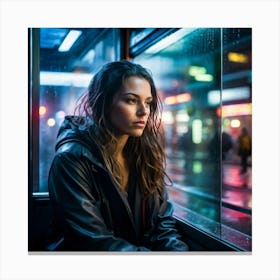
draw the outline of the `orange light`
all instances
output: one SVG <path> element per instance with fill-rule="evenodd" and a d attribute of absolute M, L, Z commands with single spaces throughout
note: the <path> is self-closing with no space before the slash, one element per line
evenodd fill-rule
<path fill-rule="evenodd" d="M 251 115 L 252 113 L 252 103 L 248 103 L 244 104 L 240 104 L 228 105 L 222 106 L 221 110 L 219 106 L 216 111 L 216 112 L 219 117 L 222 114 L 222 117 L 239 116 L 246 115 Z M 222 112 L 221 111 L 222 108 Z"/>
<path fill-rule="evenodd" d="M 181 103 L 187 102 L 191 100 L 191 95 L 188 93 L 185 93 L 177 95 L 173 96 L 170 96 L 165 98 L 165 104 L 170 105 Z"/>
<path fill-rule="evenodd" d="M 189 93 L 183 93 L 185 94 L 181 94 L 177 96 L 177 102 L 179 103 L 188 102 L 191 98 L 191 97 Z"/>
<path fill-rule="evenodd" d="M 177 102 L 176 96 L 171 96 L 166 98 L 165 99 L 165 103 L 168 105 L 176 104 Z"/>
<path fill-rule="evenodd" d="M 39 115 L 43 116 L 46 112 L 47 111 L 45 106 L 40 106 L 39 109 Z"/>
<path fill-rule="evenodd" d="M 249 60 L 247 55 L 240 53 L 233 52 L 229 52 L 228 55 L 228 60 L 232 62 L 243 63 L 247 63 L 248 61 Z"/>
<path fill-rule="evenodd" d="M 219 107 L 217 107 L 216 112 L 217 116 L 220 117 L 221 115 L 221 108 Z"/>

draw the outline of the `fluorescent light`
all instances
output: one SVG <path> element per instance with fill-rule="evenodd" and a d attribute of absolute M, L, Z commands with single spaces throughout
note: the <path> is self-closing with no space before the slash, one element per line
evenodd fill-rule
<path fill-rule="evenodd" d="M 67 35 L 60 46 L 58 50 L 58 51 L 63 52 L 65 52 L 69 51 L 72 46 L 81 34 L 82 32 L 78 30 L 71 30 Z"/>
<path fill-rule="evenodd" d="M 49 72 L 41 71 L 40 74 L 40 85 L 44 85 L 63 86 L 83 87 L 87 88 L 93 76 L 93 74 L 83 73 L 59 72 Z"/>
<path fill-rule="evenodd" d="M 186 35 L 192 32 L 196 28 L 183 28 L 179 30 L 164 38 L 157 43 L 152 46 L 145 51 L 145 53 L 156 53 L 167 47 L 172 44 L 177 42 L 178 41 Z"/>

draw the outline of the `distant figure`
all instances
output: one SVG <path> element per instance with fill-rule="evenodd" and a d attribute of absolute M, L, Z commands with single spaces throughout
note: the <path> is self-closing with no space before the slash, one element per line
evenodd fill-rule
<path fill-rule="evenodd" d="M 216 132 L 213 137 L 210 141 L 208 146 L 209 154 L 211 160 L 216 160 L 220 158 L 220 154 L 221 152 L 221 156 L 222 160 L 225 160 L 227 152 L 233 147 L 233 143 L 230 135 L 227 133 L 223 131 L 222 133 L 222 137 L 221 138 L 219 132 Z M 221 142 L 222 148 L 221 146 L 222 150 L 220 151 L 220 141 L 223 141 Z"/>
<path fill-rule="evenodd" d="M 222 159 L 225 160 L 226 156 L 226 155 L 228 152 L 233 146 L 232 138 L 231 137 L 228 133 L 224 132 L 222 132 Z"/>
<path fill-rule="evenodd" d="M 220 133 L 222 132 L 220 130 L 216 130 L 213 137 L 211 139 L 208 144 L 208 149 L 209 155 L 208 159 L 210 162 L 211 174 L 211 178 L 209 178 L 213 187 L 213 191 L 215 192 L 219 192 L 222 183 L 224 178 L 224 161 L 226 157 L 227 152 L 231 149 L 232 145 L 232 143 L 231 136 L 225 132 Z"/>
<path fill-rule="evenodd" d="M 237 141 L 238 147 L 238 155 L 240 156 L 241 160 L 241 174 L 247 172 L 247 167 L 248 163 L 247 162 L 248 158 L 251 154 L 251 139 L 249 135 L 248 130 L 244 127 L 243 127 L 239 136 L 238 137 Z"/>

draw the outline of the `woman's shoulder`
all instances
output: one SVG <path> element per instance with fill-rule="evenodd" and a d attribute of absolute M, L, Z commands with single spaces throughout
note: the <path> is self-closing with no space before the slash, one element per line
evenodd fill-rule
<path fill-rule="evenodd" d="M 82 142 L 74 141 L 70 141 L 66 143 L 65 143 L 58 148 L 55 155 L 60 157 L 65 156 L 70 157 L 77 160 L 88 160 L 94 163 L 100 163 L 104 160 L 100 157 L 100 152 L 98 147 L 93 141 L 92 145 L 86 145 Z"/>

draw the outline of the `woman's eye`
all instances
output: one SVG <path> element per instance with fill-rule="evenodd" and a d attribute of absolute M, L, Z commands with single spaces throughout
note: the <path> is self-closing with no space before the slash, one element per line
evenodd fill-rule
<path fill-rule="evenodd" d="M 129 98 L 125 100 L 127 101 L 126 102 L 129 104 L 135 104 L 136 103 L 136 99 Z"/>

